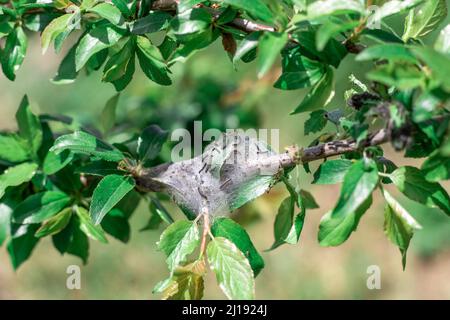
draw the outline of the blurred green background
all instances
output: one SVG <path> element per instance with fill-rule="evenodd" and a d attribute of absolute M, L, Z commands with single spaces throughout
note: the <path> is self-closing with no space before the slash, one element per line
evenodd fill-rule
<path fill-rule="evenodd" d="M 450 219 L 440 212 L 409 201 L 394 192 L 424 228 L 414 236 L 409 251 L 406 271 L 402 271 L 400 254 L 397 248 L 388 241 L 383 232 L 383 204 L 378 193 L 371 208 L 362 220 L 358 229 L 345 244 L 335 248 L 321 248 L 316 240 L 320 217 L 334 205 L 339 194 L 339 186 L 310 186 L 312 177 L 301 173 L 302 187 L 312 192 L 321 208 L 308 211 L 305 225 L 299 244 L 294 246 L 285 245 L 272 252 L 262 253 L 267 265 L 256 281 L 256 297 L 262 299 L 409 299 L 450 298 Z M 170 87 L 161 87 L 153 84 L 138 71 L 129 87 L 122 93 L 118 107 L 119 123 L 140 129 L 153 122 L 158 122 L 166 129 L 188 126 L 195 120 L 202 120 L 210 126 L 222 128 L 241 126 L 280 129 L 280 147 L 292 144 L 307 145 L 314 137 L 303 135 L 303 121 L 307 115 L 289 116 L 289 112 L 300 102 L 305 90 L 287 92 L 272 88 L 272 84 L 281 70 L 276 69 L 264 79 L 257 80 L 254 64 L 241 64 L 235 70 L 218 40 L 213 47 L 199 53 L 186 63 L 173 67 L 175 84 Z M 77 258 L 59 255 L 48 238 L 40 242 L 29 261 L 14 272 L 4 247 L 0 251 L 0 299 L 158 299 L 151 292 L 154 285 L 168 275 L 163 254 L 156 250 L 156 243 L 162 230 L 139 232 L 149 217 L 146 206 L 142 205 L 131 220 L 133 230 L 130 242 L 125 245 L 111 238 L 108 245 L 91 242 L 89 263 L 84 267 Z M 14 83 L 0 75 L 1 100 L 0 130 L 15 130 L 14 114 L 23 95 L 27 93 L 36 112 L 69 115 L 86 124 L 95 126 L 104 104 L 115 92 L 113 86 L 101 82 L 100 73 L 80 77 L 74 84 L 57 86 L 49 82 L 62 58 L 49 53 L 42 57 L 38 39 L 30 38 L 28 55 Z M 257 248 L 262 251 L 273 243 L 272 228 L 277 209 L 286 192 L 278 185 L 267 195 L 246 206 L 235 215 L 246 227 Z M 343 107 L 343 91 L 348 88 L 348 77 L 352 72 L 363 80 L 365 69 L 349 56 L 343 62 L 336 80 L 336 96 L 328 109 Z M 81 265 L 82 290 L 66 290 L 66 268 L 73 264 Z M 366 285 L 369 265 L 378 265 L 381 270 L 381 290 L 369 290 Z M 224 298 L 216 283 L 213 275 L 209 272 L 206 286 L 205 299 Z M 420 160 L 404 159 L 386 146 L 387 157 L 399 165 L 420 165 Z M 317 167 L 316 163 L 311 165 L 312 171 Z M 445 183 L 445 188 L 449 190 L 450 183 Z"/>

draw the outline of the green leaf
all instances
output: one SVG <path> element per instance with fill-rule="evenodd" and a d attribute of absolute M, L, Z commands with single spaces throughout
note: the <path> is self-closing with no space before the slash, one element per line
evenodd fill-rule
<path fill-rule="evenodd" d="M 56 248 L 61 254 L 68 253 L 77 256 L 81 258 L 84 264 L 86 264 L 88 259 L 89 251 L 89 241 L 87 237 L 84 232 L 80 228 L 80 221 L 77 216 L 73 216 L 69 223 L 67 227 L 60 232 L 56 234 L 52 237 L 53 243 Z"/>
<path fill-rule="evenodd" d="M 422 165 L 421 170 L 425 175 L 425 179 L 431 182 L 436 182 L 442 180 L 446 180 L 450 179 L 450 157 L 447 157 L 442 154 L 441 150 L 437 150 L 431 154 L 425 161 Z"/>
<path fill-rule="evenodd" d="M 261 34 L 261 32 L 253 32 L 246 36 L 239 44 L 236 49 L 236 51 L 233 57 L 233 63 L 235 64 L 241 59 L 247 55 L 248 53 L 257 48 Z"/>
<path fill-rule="evenodd" d="M 179 13 L 171 22 L 171 28 L 173 33 L 178 39 L 184 42 L 191 39 L 196 35 L 204 31 L 211 25 L 212 21 L 212 17 L 205 9 L 201 8 L 197 8 L 189 10 Z"/>
<path fill-rule="evenodd" d="M 114 127 L 116 120 L 116 110 L 120 95 L 121 94 L 116 94 L 112 97 L 106 102 L 105 106 L 102 111 L 100 120 L 103 134 L 109 133 L 112 128 Z"/>
<path fill-rule="evenodd" d="M 131 33 L 140 35 L 157 32 L 167 28 L 172 17 L 169 13 L 164 12 L 160 11 L 150 12 L 147 16 L 141 18 L 134 21 L 130 24 L 130 29 Z"/>
<path fill-rule="evenodd" d="M 130 225 L 125 215 L 122 211 L 117 208 L 114 208 L 104 217 L 101 223 L 101 226 L 104 231 L 123 243 L 127 243 L 129 241 L 131 232 Z"/>
<path fill-rule="evenodd" d="M 169 71 L 166 63 L 160 53 L 158 48 L 151 43 L 149 39 L 143 36 L 137 36 L 137 48 L 138 46 L 137 54 L 138 58 L 141 68 L 148 78 L 157 83 L 161 85 L 169 85 L 173 83 L 168 75 Z"/>
<path fill-rule="evenodd" d="M 135 44 L 133 40 L 129 40 L 123 47 L 121 50 L 111 56 L 107 62 L 103 71 L 102 81 L 111 82 L 117 81 L 125 76 L 129 68 L 129 64 L 134 62 L 135 48 Z"/>
<path fill-rule="evenodd" d="M 75 210 L 76 213 L 79 218 L 80 224 L 80 228 L 86 235 L 92 239 L 99 241 L 103 243 L 107 243 L 108 242 L 103 231 L 100 226 L 94 225 L 93 221 L 92 221 L 88 211 L 85 208 L 77 206 L 76 205 Z M 95 192 L 92 200 L 94 203 L 94 200 Z"/>
<path fill-rule="evenodd" d="M 239 249 L 245 255 L 248 260 L 253 271 L 255 276 L 255 278 L 264 267 L 264 261 L 254 246 L 248 234 L 245 229 L 240 226 L 239 224 L 228 218 L 221 217 L 214 220 L 214 222 L 211 227 L 211 232 L 214 237 L 222 237 L 227 239 L 234 243 Z"/>
<path fill-rule="evenodd" d="M 324 129 L 327 123 L 327 119 L 326 116 L 327 112 L 326 111 L 321 109 L 322 110 L 317 110 L 310 113 L 309 118 L 309 119 L 305 121 L 304 126 L 304 134 L 307 135 L 311 133 L 314 133 L 319 132 Z"/>
<path fill-rule="evenodd" d="M 345 159 L 337 159 L 335 160 L 328 160 L 320 165 L 316 172 L 314 174 L 314 179 L 313 184 L 332 184 L 341 183 L 344 179 L 347 172 L 352 165 L 352 161 Z"/>
<path fill-rule="evenodd" d="M 416 58 L 409 48 L 405 47 L 404 45 L 398 44 L 388 43 L 390 44 L 381 44 L 369 47 L 364 50 L 356 56 L 356 61 L 364 61 L 371 60 L 386 59 L 390 61 L 400 61 L 409 62 L 414 64 L 418 62 Z"/>
<path fill-rule="evenodd" d="M 9 80 L 14 81 L 16 76 L 15 74 L 22 64 L 25 58 L 26 53 L 27 49 L 28 43 L 26 35 L 21 27 L 16 27 L 11 31 L 6 39 L 5 45 L 0 55 L 2 68 L 4 74 Z"/>
<path fill-rule="evenodd" d="M 220 287 L 227 297 L 228 299 L 239 300 L 247 300 L 254 299 L 255 291 L 254 275 L 249 262 L 242 252 L 239 250 L 237 246 L 227 239 L 222 237 L 216 237 L 207 245 L 207 255 L 210 267 L 214 272 Z"/>
<path fill-rule="evenodd" d="M 355 211 L 348 214 L 342 217 L 332 217 L 332 211 L 330 211 L 323 216 L 320 222 L 319 229 L 318 238 L 320 246 L 337 246 L 341 244 L 347 240 L 352 232 L 355 231 L 363 214 L 368 210 L 372 203 L 372 196 L 370 195 Z"/>
<path fill-rule="evenodd" d="M 270 250 L 274 249 L 284 243 L 289 234 L 294 223 L 295 198 L 291 194 L 291 196 L 284 199 L 279 207 L 277 215 L 275 219 L 274 226 L 274 235 L 275 241 L 273 245 L 271 246 Z"/>
<path fill-rule="evenodd" d="M 47 26 L 42 33 L 41 38 L 41 42 L 42 52 L 45 53 L 52 42 L 53 42 L 61 35 L 65 33 L 69 33 L 75 28 L 79 21 L 80 17 L 79 13 L 67 13 L 57 18 L 52 20 Z"/>
<path fill-rule="evenodd" d="M 282 65 L 282 73 L 281 75 L 274 85 L 275 88 L 286 90 L 292 90 L 309 87 L 315 84 L 321 79 L 325 71 L 323 65 L 319 62 L 308 58 L 302 55 L 298 50 L 294 49 L 294 50 L 285 51 L 283 54 Z"/>
<path fill-rule="evenodd" d="M 200 237 L 197 225 L 193 221 L 180 220 L 175 222 L 165 229 L 165 230 L 161 235 L 158 245 L 159 250 L 165 253 L 167 257 L 166 261 L 171 272 L 173 272 L 178 265 L 179 267 L 198 246 L 200 242 Z"/>
<path fill-rule="evenodd" d="M 363 14 L 365 10 L 364 4 L 357 0 L 325 0 L 321 1 L 315 1 L 308 5 L 307 10 L 307 19 L 315 19 L 322 16 L 327 16 L 349 14 Z"/>
<path fill-rule="evenodd" d="M 79 71 L 94 54 L 102 50 L 110 47 L 117 43 L 124 35 L 125 31 L 110 25 L 102 25 L 88 31 L 80 40 L 78 45 L 76 49 L 75 58 L 76 71 Z"/>
<path fill-rule="evenodd" d="M 450 90 L 450 77 L 447 76 L 450 74 L 450 58 L 446 55 L 436 51 L 430 48 L 424 47 L 415 47 L 412 49 L 417 56 L 426 63 L 431 70 L 432 74 L 439 81 L 445 86 L 446 90 Z"/>
<path fill-rule="evenodd" d="M 61 62 L 59 66 L 56 74 L 50 82 L 57 84 L 68 84 L 74 82 L 78 74 L 77 70 L 76 72 L 75 59 L 76 48 L 78 44 L 77 42 L 68 52 Z"/>
<path fill-rule="evenodd" d="M 97 158 L 102 159 L 108 161 L 118 162 L 124 159 L 124 155 L 119 151 L 111 146 L 91 135 L 82 131 L 76 131 L 75 133 L 61 136 L 56 139 L 54 145 L 50 150 L 58 154 L 66 150 L 69 150 L 75 153 L 87 154 Z"/>
<path fill-rule="evenodd" d="M 0 203 L 0 246 L 1 246 L 9 235 L 10 234 L 11 216 L 13 212 L 13 205 L 4 199 Z"/>
<path fill-rule="evenodd" d="M 112 2 L 121 12 L 127 18 L 133 15 L 136 8 L 136 2 L 131 0 L 112 0 Z"/>
<path fill-rule="evenodd" d="M 38 13 L 34 14 L 31 14 L 23 16 L 23 24 L 26 28 L 30 30 L 30 31 L 39 32 L 43 31 L 48 24 L 53 20 L 59 16 L 58 14 L 54 13 Z"/>
<path fill-rule="evenodd" d="M 156 125 L 152 125 L 144 129 L 142 133 L 138 139 L 137 150 L 140 159 L 144 164 L 149 161 L 154 160 L 158 155 L 163 145 L 168 138 L 169 132 L 161 129 Z"/>
<path fill-rule="evenodd" d="M 38 151 L 42 143 L 43 135 L 42 131 L 42 127 L 38 117 L 33 114 L 30 108 L 27 96 L 24 96 L 18 110 L 16 114 L 16 120 L 18 124 L 19 130 L 19 135 L 25 140 L 31 154 L 36 157 Z"/>
<path fill-rule="evenodd" d="M 411 38 L 416 39 L 424 36 L 436 29 L 440 22 L 444 20 L 447 15 L 447 11 L 446 0 L 427 0 L 418 8 L 410 11 L 406 19 L 405 24 L 405 28 L 404 33 L 402 37 L 405 42 Z"/>
<path fill-rule="evenodd" d="M 384 3 L 378 9 L 374 11 L 373 15 L 371 17 L 373 22 L 381 22 L 382 19 L 404 13 L 405 11 L 409 10 L 425 1 L 423 0 L 392 0 Z"/>
<path fill-rule="evenodd" d="M 92 12 L 98 14 L 100 17 L 105 19 L 115 25 L 119 25 L 123 23 L 124 19 L 119 9 L 113 5 L 108 3 L 101 3 L 89 9 L 88 8 L 87 12 Z"/>
<path fill-rule="evenodd" d="M 409 244 L 415 230 L 421 229 L 421 227 L 411 215 L 385 190 L 382 191 L 387 204 L 385 210 L 384 232 L 393 244 L 397 245 L 401 251 L 403 268 L 405 270 L 406 260 L 406 255 Z"/>
<path fill-rule="evenodd" d="M 288 36 L 287 33 L 281 33 L 267 32 L 260 38 L 258 49 L 259 49 L 258 64 L 258 77 L 261 78 L 267 73 L 286 44 L 288 40 Z"/>
<path fill-rule="evenodd" d="M 16 207 L 13 214 L 13 221 L 19 223 L 26 224 L 39 223 L 50 218 L 61 211 L 70 202 L 70 198 L 65 193 L 57 191 L 46 191 L 48 192 L 43 192 L 32 195 L 27 198 Z"/>
<path fill-rule="evenodd" d="M 320 224 L 319 233 L 319 241 L 321 246 L 335 246 L 340 244 L 345 241 L 356 228 L 361 217 L 370 206 L 372 199 L 371 195 L 378 183 L 378 172 L 376 164 L 372 159 L 363 159 L 356 162 L 348 169 L 343 182 L 339 199 L 334 209 L 323 217 Z"/>
<path fill-rule="evenodd" d="M 324 50 L 328 42 L 333 38 L 337 36 L 346 31 L 352 30 L 358 26 L 359 21 L 351 21 L 347 22 L 332 16 L 330 16 L 327 21 L 322 24 L 317 31 L 316 36 L 316 48 L 320 51 Z"/>
<path fill-rule="evenodd" d="M 5 161 L 11 163 L 19 163 L 24 161 L 29 160 L 30 157 L 24 140 L 16 134 L 0 133 L 0 161 Z"/>
<path fill-rule="evenodd" d="M 31 180 L 37 171 L 38 165 L 33 163 L 25 163 L 12 167 L 10 167 L 6 170 L 0 176 L 0 199 L 4 196 L 5 192 L 8 187 L 18 186 L 22 184 Z"/>
<path fill-rule="evenodd" d="M 72 214 L 72 208 L 66 208 L 51 218 L 44 222 L 40 228 L 36 231 L 35 236 L 38 238 L 56 234 L 60 232 L 69 224 Z"/>
<path fill-rule="evenodd" d="M 440 31 L 439 35 L 434 45 L 435 50 L 448 55 L 450 54 L 450 24 L 444 28 Z"/>
<path fill-rule="evenodd" d="M 12 230 L 12 234 L 11 238 L 8 243 L 7 247 L 10 258 L 12 264 L 14 269 L 17 270 L 21 264 L 27 260 L 30 257 L 32 252 L 39 240 L 34 235 L 38 227 L 38 225 L 31 224 L 33 225 L 23 225 L 14 227 L 17 230 Z"/>
<path fill-rule="evenodd" d="M 450 198 L 446 191 L 439 183 L 426 181 L 423 172 L 415 167 L 405 166 L 397 169 L 389 175 L 389 177 L 400 191 L 405 194 L 408 198 L 426 205 L 430 207 L 436 207 L 441 209 L 448 215 L 450 215 Z"/>
<path fill-rule="evenodd" d="M 419 70 L 416 66 L 400 64 L 396 64 L 395 68 L 389 65 L 382 65 L 366 74 L 366 77 L 370 80 L 391 86 L 393 86 L 400 90 L 406 90 L 415 88 L 424 85 L 425 81 L 425 76 L 423 72 Z"/>
<path fill-rule="evenodd" d="M 113 174 L 105 177 L 100 181 L 93 193 L 90 209 L 90 213 L 93 221 L 97 225 L 101 222 L 103 218 L 122 198 L 134 188 L 135 182 L 132 177 L 122 176 Z"/>
<path fill-rule="evenodd" d="M 122 171 L 118 169 L 118 167 L 117 163 L 106 161 L 92 161 L 85 165 L 80 167 L 75 168 L 75 173 L 83 173 L 89 175 L 101 176 L 105 176 L 113 174 L 125 174 L 125 171 Z"/>
<path fill-rule="evenodd" d="M 330 101 L 334 95 L 334 76 L 333 72 L 331 68 L 327 68 L 327 70 L 320 80 L 314 85 L 304 98 L 300 105 L 293 110 L 290 114 L 295 114 L 325 107 Z"/>
<path fill-rule="evenodd" d="M 274 22 L 274 15 L 266 4 L 261 0 L 253 0 L 250 2 L 246 0 L 222 0 L 221 2 L 242 10 L 246 13 L 255 18 L 263 21 L 270 24 Z"/>
<path fill-rule="evenodd" d="M 74 156 L 74 154 L 68 150 L 66 150 L 58 154 L 54 153 L 56 152 L 49 151 L 46 156 L 44 160 L 43 167 L 43 172 L 47 175 L 51 175 L 61 170 L 65 167 L 73 160 Z"/>

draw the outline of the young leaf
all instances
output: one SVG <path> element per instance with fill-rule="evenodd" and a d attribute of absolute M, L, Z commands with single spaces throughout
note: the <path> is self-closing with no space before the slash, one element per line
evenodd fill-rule
<path fill-rule="evenodd" d="M 410 11 L 406 19 L 405 24 L 405 30 L 402 39 L 406 42 L 411 38 L 416 39 L 424 36 L 436 29 L 440 22 L 444 20 L 447 15 L 447 11 L 446 0 L 427 0 L 418 8 Z"/>
<path fill-rule="evenodd" d="M 61 136 L 56 139 L 54 145 L 54 146 L 49 150 L 58 154 L 66 150 L 69 150 L 75 153 L 87 154 L 97 158 L 102 159 L 108 161 L 118 162 L 124 159 L 124 155 L 122 153 L 106 143 L 89 134 L 82 131 L 76 131 L 75 133 Z"/>
<path fill-rule="evenodd" d="M 399 247 L 402 255 L 402 259 L 403 269 L 405 269 L 406 261 L 406 255 L 409 244 L 415 230 L 421 229 L 421 227 L 411 215 L 385 190 L 383 190 L 384 197 L 387 202 L 385 210 L 385 214 L 384 231 L 391 242 Z"/>
<path fill-rule="evenodd" d="M 21 27 L 16 27 L 11 31 L 6 39 L 5 46 L 0 55 L 2 68 L 4 74 L 9 80 L 14 81 L 16 76 L 15 75 L 16 71 L 19 69 L 23 62 L 26 54 L 28 43 L 26 35 Z"/>
<path fill-rule="evenodd" d="M 138 139 L 137 150 L 140 160 L 145 164 L 145 163 L 154 159 L 157 157 L 163 145 L 168 138 L 169 132 L 162 129 L 155 125 L 152 125 L 144 129 L 142 133 Z"/>
<path fill-rule="evenodd" d="M 103 243 L 107 243 L 108 242 L 102 229 L 98 226 L 93 224 L 93 223 L 90 216 L 89 217 L 89 213 L 85 208 L 78 206 L 76 206 L 75 211 L 79 219 L 80 223 L 80 228 L 86 235 L 92 239 L 99 241 Z"/>
<path fill-rule="evenodd" d="M 430 207 L 436 207 L 441 209 L 448 215 L 450 215 L 450 197 L 442 186 L 435 182 L 430 182 L 425 179 L 424 173 L 415 167 L 405 166 L 397 169 L 389 175 L 389 177 L 400 191 L 405 194 L 408 198 L 426 205 Z"/>
<path fill-rule="evenodd" d="M 35 236 L 39 238 L 59 233 L 62 230 L 69 224 L 72 214 L 72 208 L 66 208 L 51 218 L 44 222 L 40 228 L 36 231 Z"/>
<path fill-rule="evenodd" d="M 298 107 L 293 110 L 290 114 L 295 114 L 312 110 L 322 108 L 328 104 L 334 95 L 334 77 L 333 72 L 331 68 L 327 68 L 326 71 L 322 77 L 311 89 L 304 98 Z"/>
<path fill-rule="evenodd" d="M 17 112 L 16 113 L 16 119 L 18 124 L 19 130 L 19 134 L 25 141 L 29 149 L 30 154 L 35 158 L 37 154 L 42 143 L 43 135 L 42 131 L 42 127 L 38 117 L 33 114 L 30 108 L 27 96 L 24 96 Z"/>
<path fill-rule="evenodd" d="M 38 165 L 33 163 L 25 163 L 12 167 L 10 167 L 6 170 L 0 176 L 0 200 L 4 196 L 5 192 L 8 187 L 18 186 L 22 184 L 31 180 L 37 171 Z"/>
<path fill-rule="evenodd" d="M 138 36 L 137 39 L 137 55 L 141 68 L 148 78 L 157 83 L 161 85 L 169 85 L 173 83 L 168 75 L 169 71 L 165 62 L 156 46 L 152 45 L 149 39 L 143 36 Z"/>
<path fill-rule="evenodd" d="M 352 161 L 345 159 L 338 159 L 334 160 L 327 160 L 326 162 L 322 163 L 314 174 L 314 179 L 313 184 L 334 184 L 342 182 L 347 172 L 352 165 Z"/>
<path fill-rule="evenodd" d="M 260 40 L 258 50 L 259 48 L 258 65 L 258 77 L 260 78 L 264 76 L 271 67 L 275 61 L 280 52 L 284 47 L 288 41 L 288 37 L 287 33 L 278 33 L 268 32 L 263 35 Z"/>
<path fill-rule="evenodd" d="M 79 71 L 94 54 L 104 49 L 112 46 L 118 42 L 124 35 L 124 30 L 114 27 L 110 25 L 103 25 L 92 29 L 81 38 L 78 45 L 76 49 L 75 59 L 76 71 Z"/>
<path fill-rule="evenodd" d="M 207 255 L 210 267 L 214 272 L 220 287 L 227 297 L 228 299 L 241 300 L 247 300 L 254 299 L 255 294 L 254 291 L 255 290 L 254 275 L 248 260 L 244 255 L 237 247 L 237 246 L 227 239 L 222 237 L 216 237 L 207 245 Z"/>
<path fill-rule="evenodd" d="M 57 191 L 48 191 L 31 195 L 18 205 L 15 209 L 13 215 L 13 221 L 17 223 L 26 224 L 39 223 L 48 219 L 61 211 L 70 202 L 70 198 L 64 193 Z"/>
<path fill-rule="evenodd" d="M 166 261 L 171 272 L 173 272 L 177 266 L 180 266 L 192 252 L 196 249 L 200 242 L 200 237 L 197 225 L 193 221 L 179 220 L 170 225 L 161 235 L 158 245 L 159 250 L 165 253 L 167 257 Z"/>
<path fill-rule="evenodd" d="M 203 277 L 206 272 L 205 264 L 204 260 L 199 260 L 184 266 L 176 268 L 171 278 L 165 281 L 154 289 L 154 292 L 162 292 L 163 294 L 162 300 L 198 300 L 203 297 L 204 285 L 204 281 Z"/>
<path fill-rule="evenodd" d="M 239 249 L 245 255 L 249 262 L 256 277 L 259 273 L 264 267 L 264 261 L 254 246 L 248 234 L 245 229 L 240 226 L 239 224 L 228 218 L 222 217 L 214 220 L 214 222 L 211 227 L 211 232 L 214 237 L 222 237 L 227 239 L 234 243 Z"/>
<path fill-rule="evenodd" d="M 105 177 L 100 181 L 93 193 L 90 209 L 90 214 L 95 225 L 98 225 L 106 214 L 128 193 L 134 188 L 135 182 L 133 178 L 128 176 L 122 176 L 113 174 Z"/>
<path fill-rule="evenodd" d="M 41 38 L 41 42 L 42 52 L 45 53 L 52 42 L 56 40 L 58 36 L 68 31 L 72 31 L 75 27 L 77 23 L 77 16 L 79 19 L 79 14 L 75 13 L 67 13 L 57 18 L 52 20 L 47 26 L 42 33 Z"/>

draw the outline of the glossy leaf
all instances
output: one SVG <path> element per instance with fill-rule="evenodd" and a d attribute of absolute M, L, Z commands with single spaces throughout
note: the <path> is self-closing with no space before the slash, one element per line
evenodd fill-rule
<path fill-rule="evenodd" d="M 106 214 L 128 193 L 134 188 L 135 184 L 134 178 L 112 174 L 105 177 L 101 180 L 94 191 L 92 198 L 90 209 L 90 214 L 95 225 L 98 225 Z"/>
<path fill-rule="evenodd" d="M 273 14 L 264 1 L 260 0 L 252 0 L 251 3 L 245 0 L 222 0 L 221 2 L 243 10 L 252 16 L 265 22 L 269 23 L 273 23 L 274 19 L 274 15 Z"/>
<path fill-rule="evenodd" d="M 16 134 L 0 133 L 0 161 L 4 161 L 12 163 L 18 163 L 23 162 L 30 159 L 29 151 L 27 150 L 25 141 L 20 137 Z"/>
<path fill-rule="evenodd" d="M 40 228 L 36 231 L 35 236 L 39 238 L 59 233 L 62 230 L 69 224 L 72 214 L 72 208 L 66 208 L 59 213 L 54 216 L 43 223 Z"/>
<path fill-rule="evenodd" d="M 151 12 L 146 16 L 136 20 L 131 24 L 130 29 L 133 34 L 142 35 L 148 33 L 152 33 L 160 31 L 168 27 L 169 23 L 172 17 L 169 13 L 158 11 L 154 11 L 156 12 Z"/>
<path fill-rule="evenodd" d="M 6 170 L 0 175 L 0 200 L 4 196 L 5 192 L 8 187 L 18 186 L 22 184 L 31 180 L 37 171 L 38 165 L 33 163 L 25 163 L 12 167 L 10 167 Z"/>
<path fill-rule="evenodd" d="M 57 18 L 52 20 L 47 26 L 42 33 L 41 38 L 41 42 L 42 52 L 45 53 L 52 42 L 53 42 L 62 34 L 66 32 L 71 32 L 76 26 L 79 21 L 79 14 L 75 13 L 67 13 Z"/>
<path fill-rule="evenodd" d="M 143 131 L 138 139 L 137 150 L 138 155 L 140 160 L 145 164 L 145 162 L 155 159 L 158 155 L 163 145 L 166 141 L 168 137 L 169 132 L 162 129 L 155 125 L 151 125 L 143 130 Z"/>
<path fill-rule="evenodd" d="M 137 55 L 141 68 L 148 78 L 157 83 L 161 85 L 170 85 L 172 82 L 168 74 L 169 72 L 166 64 L 160 53 L 158 48 L 152 44 L 148 38 L 142 36 L 138 36 L 137 39 Z"/>
<path fill-rule="evenodd" d="M 26 261 L 31 255 L 33 251 L 39 240 L 34 235 L 39 225 L 31 224 L 27 225 L 15 226 L 12 232 L 11 238 L 8 243 L 7 248 L 13 268 L 17 270 L 22 263 Z"/>
<path fill-rule="evenodd" d="M 76 71 L 79 71 L 94 54 L 117 43 L 124 35 L 124 31 L 109 25 L 104 25 L 92 29 L 81 38 L 78 45 L 76 49 L 75 58 Z"/>
<path fill-rule="evenodd" d="M 9 80 L 14 81 L 16 76 L 15 74 L 22 64 L 25 58 L 28 42 L 26 35 L 21 27 L 15 27 L 9 34 L 6 39 L 6 41 L 0 57 L 3 72 Z"/>
<path fill-rule="evenodd" d="M 69 150 L 75 153 L 87 154 L 97 158 L 109 161 L 117 162 L 121 161 L 125 157 L 122 153 L 111 146 L 91 135 L 82 131 L 77 131 L 72 134 L 64 135 L 56 139 L 54 145 L 50 150 L 58 154 L 66 150 Z"/>
<path fill-rule="evenodd" d="M 99 241 L 103 243 L 107 243 L 108 242 L 103 231 L 100 226 L 94 225 L 93 221 L 92 221 L 88 211 L 84 208 L 76 205 L 75 210 L 80 222 L 80 228 L 86 235 L 92 239 Z"/>
<path fill-rule="evenodd" d="M 61 211 L 70 202 L 70 198 L 65 193 L 56 191 L 48 191 L 46 192 L 37 193 L 28 197 L 15 208 L 13 215 L 13 221 L 18 223 L 27 224 L 40 223 L 50 218 Z"/>
<path fill-rule="evenodd" d="M 30 107 L 27 96 L 25 96 L 22 101 L 16 114 L 16 118 L 19 129 L 19 135 L 22 137 L 29 149 L 28 149 L 32 157 L 36 158 L 37 153 L 42 143 L 43 135 L 42 131 L 42 127 L 38 117 L 33 114 Z"/>
<path fill-rule="evenodd" d="M 86 11 L 91 12 L 98 14 L 100 17 L 105 19 L 115 25 L 119 25 L 123 23 L 124 19 L 119 9 L 113 5 L 109 3 L 100 3 Z"/>

